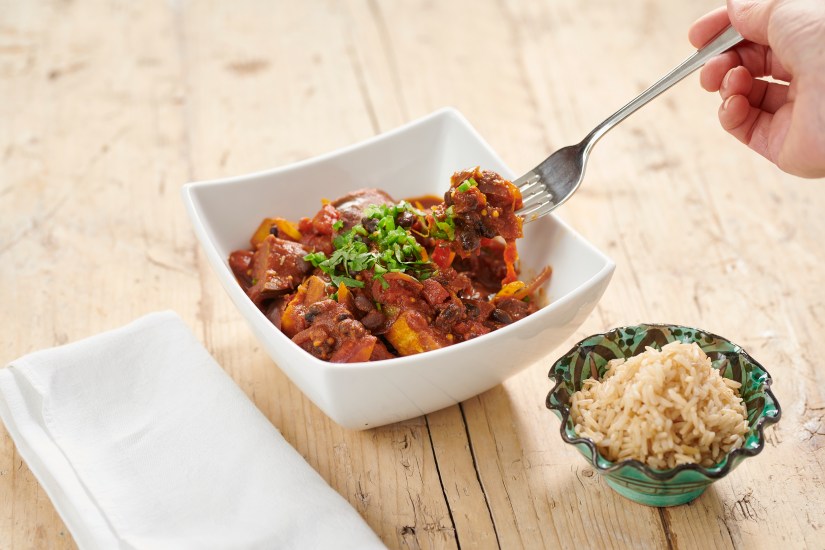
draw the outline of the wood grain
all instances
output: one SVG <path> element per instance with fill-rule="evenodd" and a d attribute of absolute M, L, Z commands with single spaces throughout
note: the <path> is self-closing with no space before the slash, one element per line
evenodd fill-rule
<path fill-rule="evenodd" d="M 178 190 L 185 181 L 239 174 L 301 160 L 369 137 L 448 104 L 459 108 L 516 172 L 528 169 L 553 149 L 580 140 L 592 127 L 689 54 L 687 25 L 718 2 L 669 3 L 556 0 L 372 0 L 128 2 L 97 0 L 20 2 L 0 0 L 0 287 L 2 294 L 0 360 L 4 364 L 32 350 L 60 344 L 124 324 L 149 310 L 174 309 L 186 320 L 221 365 L 317 471 L 352 504 L 390 548 L 823 548 L 825 525 L 825 373 L 817 366 L 825 351 L 825 293 L 822 289 L 825 186 L 785 175 L 720 131 L 715 115 L 719 99 L 700 90 L 695 75 L 625 122 L 595 148 L 583 188 L 558 214 L 617 261 L 618 271 L 596 311 L 552 357 L 588 334 L 639 321 L 682 323 L 725 335 L 745 347 L 771 371 L 784 414 L 759 458 L 749 460 L 690 505 L 660 510 L 636 505 L 614 494 L 576 452 L 560 443 L 557 419 L 544 408 L 549 363 L 537 363 L 485 394 L 421 418 L 364 432 L 345 431 L 324 416 L 273 364 L 251 335 L 212 275 L 185 218 Z M 71 536 L 5 432 L 0 428 L 0 548 L 74 548 Z"/>

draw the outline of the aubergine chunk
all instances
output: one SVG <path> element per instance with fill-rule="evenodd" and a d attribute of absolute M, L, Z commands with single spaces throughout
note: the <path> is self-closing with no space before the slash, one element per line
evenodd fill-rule
<path fill-rule="evenodd" d="M 331 203 L 339 213 L 344 223 L 344 227 L 348 229 L 360 223 L 368 206 L 373 205 L 390 205 L 396 202 L 391 196 L 382 190 L 369 188 L 365 189 L 360 189 L 347 194 L 337 199 Z"/>
<path fill-rule="evenodd" d="M 246 293 L 252 285 L 252 262 L 254 254 L 251 250 L 236 250 L 231 253 L 228 260 L 229 266 L 241 286 Z"/>
<path fill-rule="evenodd" d="M 260 306 L 269 300 L 291 292 L 299 286 L 312 267 L 304 258 L 308 252 L 301 244 L 278 238 L 273 235 L 268 235 L 258 246 L 253 256 L 251 269 L 253 285 L 248 289 L 248 294 L 255 304 Z"/>
<path fill-rule="evenodd" d="M 368 362 L 372 356 L 378 340 L 349 312 L 345 306 L 331 299 L 323 299 L 303 309 L 303 323 L 306 327 L 292 337 L 293 342 L 317 358 L 335 363 Z"/>

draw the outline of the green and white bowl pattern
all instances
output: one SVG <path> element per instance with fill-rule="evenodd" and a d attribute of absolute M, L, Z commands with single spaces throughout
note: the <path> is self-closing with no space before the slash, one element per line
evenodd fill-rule
<path fill-rule="evenodd" d="M 563 440 L 576 447 L 614 490 L 633 501 L 652 506 L 670 506 L 686 503 L 698 497 L 712 483 L 728 474 L 746 458 L 758 454 L 764 447 L 764 428 L 779 421 L 781 413 L 780 406 L 770 389 L 772 379 L 766 370 L 739 346 L 721 337 L 698 329 L 675 325 L 643 324 L 618 328 L 585 338 L 554 363 L 549 374 L 556 384 L 547 397 L 546 404 L 561 420 L 560 434 Z M 583 381 L 595 374 L 600 378 L 606 373 L 608 361 L 617 358 L 627 358 L 641 353 L 648 347 L 659 349 L 664 345 L 673 341 L 696 342 L 724 377 L 741 382 L 740 393 L 747 408 L 749 430 L 743 446 L 730 452 L 719 463 L 707 468 L 694 464 L 685 464 L 669 470 L 656 470 L 636 460 L 630 460 L 614 463 L 604 458 L 598 451 L 592 440 L 576 435 L 570 415 L 569 402 L 572 394 L 581 389 Z"/>

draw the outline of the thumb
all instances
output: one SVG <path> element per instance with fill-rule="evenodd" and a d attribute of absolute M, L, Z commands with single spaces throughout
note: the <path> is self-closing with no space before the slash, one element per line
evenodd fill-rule
<path fill-rule="evenodd" d="M 776 2 L 775 0 L 727 0 L 728 13 L 732 24 L 743 37 L 752 42 L 763 45 L 768 45 L 768 23 Z"/>

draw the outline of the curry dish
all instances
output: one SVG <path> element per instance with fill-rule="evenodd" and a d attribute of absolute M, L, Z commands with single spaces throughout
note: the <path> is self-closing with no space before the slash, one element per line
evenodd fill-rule
<path fill-rule="evenodd" d="M 518 188 L 494 172 L 475 169 L 454 173 L 443 201 L 433 196 L 397 201 L 379 189 L 360 189 L 323 205 L 315 216 L 295 222 L 280 218 L 265 218 L 250 239 L 251 248 L 232 252 L 228 263 L 246 294 L 281 331 L 314 357 L 333 362 L 363 362 L 416 354 L 472 339 L 520 320 L 538 309 L 538 289 L 550 276 L 549 266 L 528 283 L 518 280 L 516 239 L 522 236 L 522 219 L 515 213 L 523 203 Z"/>

